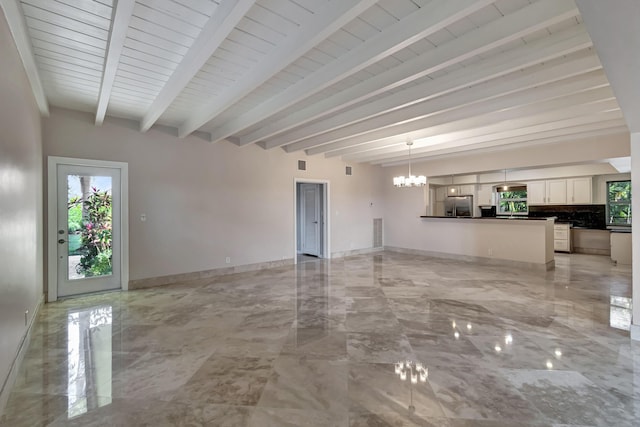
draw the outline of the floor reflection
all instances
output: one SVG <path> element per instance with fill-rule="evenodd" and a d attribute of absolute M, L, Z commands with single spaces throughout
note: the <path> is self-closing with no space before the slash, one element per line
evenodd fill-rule
<path fill-rule="evenodd" d="M 88 411 L 111 403 L 112 357 L 112 320 L 113 310 L 112 306 L 102 306 L 69 313 L 67 322 L 68 340 L 68 382 L 67 387 L 68 397 L 68 417 L 73 418 L 83 414 Z"/>
<path fill-rule="evenodd" d="M 310 340 L 315 341 L 327 335 L 329 330 L 330 310 L 330 300 L 329 263 L 321 260 L 313 262 L 307 262 L 297 267 L 296 278 L 296 322 L 294 330 L 297 346 L 304 346 Z"/>
<path fill-rule="evenodd" d="M 616 296 L 610 296 L 610 326 L 613 328 L 629 331 L 630 329 L 632 313 L 632 302 L 631 298 Z"/>

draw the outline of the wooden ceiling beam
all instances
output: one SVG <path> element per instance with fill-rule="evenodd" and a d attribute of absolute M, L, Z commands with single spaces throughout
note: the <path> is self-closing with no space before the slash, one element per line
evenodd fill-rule
<path fill-rule="evenodd" d="M 144 132 L 148 130 L 162 115 L 205 64 L 255 3 L 255 0 L 223 0 L 202 29 L 199 35 L 154 100 L 141 122 L 140 130 Z"/>
<path fill-rule="evenodd" d="M 546 137 L 567 134 L 571 133 L 571 129 L 579 128 L 581 132 L 604 129 L 623 125 L 620 112 L 616 110 L 597 114 L 529 125 L 511 129 L 465 137 L 461 137 L 463 133 L 468 136 L 471 132 L 465 131 L 439 135 L 436 137 L 423 139 L 417 142 L 422 146 L 412 150 L 412 159 L 435 152 L 450 150 L 454 151 L 460 150 L 480 144 L 487 144 L 487 146 L 495 146 L 512 141 L 520 142 L 529 140 L 542 134 Z M 397 161 L 408 161 L 408 155 L 405 144 L 404 148 L 398 145 L 371 151 L 341 156 L 346 160 L 379 164 Z"/>
<path fill-rule="evenodd" d="M 331 151 L 352 149 L 357 151 L 367 145 L 374 147 L 382 140 L 399 136 L 405 138 L 413 138 L 416 133 L 435 135 L 461 121 L 472 121 L 477 117 L 493 116 L 497 119 L 506 120 L 502 117 L 520 118 L 528 114 L 535 114 L 542 105 L 546 108 L 557 105 L 564 105 L 563 97 L 580 102 L 595 101 L 614 98 L 603 72 L 595 75 L 589 74 L 577 77 L 568 81 L 562 81 L 521 91 L 516 94 L 508 94 L 495 98 L 448 110 L 434 115 L 392 124 L 383 128 L 379 128 L 334 142 L 322 145 L 306 150 L 306 154 L 313 155 Z"/>
<path fill-rule="evenodd" d="M 566 132 L 554 133 L 542 133 L 509 140 L 494 146 L 475 146 L 460 150 L 444 150 L 440 153 L 414 158 L 412 156 L 412 161 L 426 161 L 466 155 L 517 149 L 534 146 L 570 141 L 575 141 L 587 138 L 594 138 L 613 135 L 628 135 L 628 129 L 624 123 L 621 125 L 622 120 L 618 120 L 615 124 L 600 126 L 598 130 L 591 127 L 584 127 L 584 131 L 582 127 L 568 128 Z M 407 161 L 385 163 L 380 164 L 384 167 L 401 165 L 409 163 Z"/>
<path fill-rule="evenodd" d="M 418 120 L 422 118 L 434 117 L 447 111 L 468 106 L 467 111 L 471 114 L 478 110 L 482 111 L 484 105 L 491 105 L 490 100 L 500 98 L 505 102 L 496 105 L 507 105 L 526 100 L 519 98 L 520 94 L 530 89 L 555 83 L 562 82 L 566 83 L 568 79 L 590 73 L 595 80 L 599 85 L 606 85 L 607 79 L 601 71 L 594 76 L 593 72 L 601 69 L 601 65 L 596 56 L 591 53 L 589 56 L 576 58 L 563 63 L 531 68 L 511 74 L 507 76 L 471 87 L 472 90 L 462 90 L 401 109 L 395 110 L 389 113 L 358 122 L 354 124 L 328 132 L 285 147 L 294 150 L 306 145 L 313 146 L 307 151 L 311 153 L 322 152 L 324 148 L 334 142 L 371 132 L 375 130 L 388 128 L 398 123 Z M 472 104 L 478 104 L 478 109 L 473 109 Z M 584 88 L 582 84 L 577 88 Z M 512 93 L 516 97 L 509 97 Z"/>
<path fill-rule="evenodd" d="M 336 112 L 384 93 L 475 56 L 489 51 L 578 14 L 574 1 L 564 1 L 542 0 L 513 13 L 493 21 L 486 25 L 471 31 L 425 54 L 416 57 L 332 96 L 326 98 L 312 105 L 293 112 L 286 117 L 269 124 L 248 138 L 263 140 L 265 136 L 291 129 Z M 291 141 L 276 139 L 265 141 L 264 146 L 268 149 L 284 145 Z"/>
<path fill-rule="evenodd" d="M 576 93 L 574 88 L 564 90 L 560 87 L 548 86 L 540 90 L 536 89 L 521 94 L 516 98 L 522 98 L 521 102 L 513 102 L 510 107 L 506 106 L 509 100 L 494 100 L 464 108 L 433 119 L 433 125 L 423 126 L 425 122 L 414 126 L 409 123 L 396 126 L 397 132 L 373 132 L 368 135 L 351 139 L 350 143 L 335 143 L 329 150 L 312 152 L 306 151 L 308 155 L 327 153 L 325 157 L 333 157 L 375 149 L 407 141 L 407 139 L 416 140 L 469 129 L 476 129 L 489 126 L 495 133 L 503 129 L 511 129 L 514 123 L 526 123 L 530 116 L 536 125 L 541 117 L 551 121 L 556 120 L 556 115 L 547 113 L 551 111 L 558 115 L 566 114 L 570 117 L 575 117 L 580 114 L 591 114 L 619 109 L 610 87 L 597 87 Z M 550 99 L 550 93 L 555 91 L 559 95 Z M 501 103 L 506 108 L 498 108 Z"/>
<path fill-rule="evenodd" d="M 281 93 L 212 131 L 214 142 L 239 132 L 313 95 L 383 59 L 392 55 L 416 42 L 441 30 L 461 19 L 491 4 L 494 0 L 461 0 L 453 2 L 449 0 L 434 0 L 422 8 L 381 31 L 358 46 L 291 86 Z M 255 141 L 241 140 L 240 145 L 246 145 Z"/>
<path fill-rule="evenodd" d="M 21 6 L 17 0 L 0 0 L 0 6 L 3 10 L 17 49 L 21 59 L 36 102 L 40 113 L 45 116 L 49 115 L 48 101 L 46 96 L 35 60 L 31 40 L 29 36 Z"/>
<path fill-rule="evenodd" d="M 221 113 L 252 92 L 318 44 L 376 3 L 376 0 L 340 0 L 342 1 L 326 3 L 322 10 L 306 18 L 295 33 L 288 36 L 274 51 L 269 54 L 249 72 L 241 77 L 229 89 L 218 96 L 208 105 L 200 111 L 195 113 L 180 126 L 179 136 L 184 137 L 201 127 Z"/>
<path fill-rule="evenodd" d="M 456 126 L 442 127 L 437 133 L 430 130 L 415 133 L 414 143 L 419 145 L 414 151 L 418 154 L 431 150 L 435 145 L 449 143 L 449 147 L 456 147 L 459 141 L 477 138 L 474 142 L 481 141 L 483 137 L 489 138 L 496 138 L 499 133 L 519 130 L 532 127 L 539 129 L 555 122 L 566 120 L 563 127 L 588 123 L 598 116 L 602 121 L 617 119 L 622 117 L 615 99 L 593 101 L 593 95 L 581 94 L 571 97 L 570 104 L 557 100 L 539 104 L 547 110 L 540 110 L 536 113 L 525 116 L 519 116 L 520 108 L 510 112 L 499 112 L 452 123 Z M 397 136 L 378 141 L 360 151 L 350 151 L 327 153 L 324 157 L 334 157 L 361 154 L 357 156 L 362 160 L 369 155 L 375 155 L 375 148 L 383 148 L 406 143 L 406 137 Z M 527 131 L 533 132 L 531 128 Z"/>
<path fill-rule="evenodd" d="M 577 26 L 565 32 L 558 33 L 493 57 L 485 59 L 436 79 L 428 80 L 416 86 L 411 86 L 373 102 L 355 106 L 342 112 L 338 115 L 315 121 L 274 138 L 278 146 L 297 142 L 399 109 L 430 100 L 463 89 L 502 77 L 508 78 L 511 73 L 589 48 L 593 44 L 583 27 Z M 268 142 L 264 145 L 270 147 L 276 144 Z M 249 134 L 248 139 L 254 139 Z"/>
<path fill-rule="evenodd" d="M 104 62 L 102 77 L 99 94 L 95 121 L 96 125 L 101 125 L 104 121 L 120 60 L 121 55 L 123 50 L 127 32 L 135 4 L 135 0 L 118 0 L 114 5 L 113 15 L 106 54 Z"/>

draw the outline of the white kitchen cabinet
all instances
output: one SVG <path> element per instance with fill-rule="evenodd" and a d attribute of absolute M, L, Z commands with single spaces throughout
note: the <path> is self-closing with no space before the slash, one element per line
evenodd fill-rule
<path fill-rule="evenodd" d="M 461 190 L 459 185 L 450 185 L 445 188 L 447 188 L 446 192 L 447 196 L 459 196 L 461 191 Z"/>
<path fill-rule="evenodd" d="M 444 202 L 445 198 L 446 196 L 447 198 L 447 187 L 443 187 L 438 187 L 436 190 L 436 202 Z"/>
<path fill-rule="evenodd" d="M 612 232 L 610 236 L 611 259 L 619 265 L 632 265 L 632 233 L 626 233 Z"/>
<path fill-rule="evenodd" d="M 592 204 L 592 177 L 582 177 L 578 178 L 567 179 L 567 204 Z"/>
<path fill-rule="evenodd" d="M 460 196 L 473 196 L 475 193 L 476 187 L 473 183 L 469 185 L 461 185 L 460 188 Z"/>
<path fill-rule="evenodd" d="M 491 206 L 495 204 L 494 200 L 493 191 L 493 185 L 489 184 L 483 184 L 478 187 L 477 194 L 477 199 L 475 204 L 478 206 Z"/>
<path fill-rule="evenodd" d="M 453 185 L 447 186 L 447 196 L 463 196 L 474 195 L 475 189 L 475 185 Z"/>
<path fill-rule="evenodd" d="M 563 179 L 558 180 L 536 181 L 527 183 L 527 200 L 529 205 L 567 204 L 567 180 Z"/>
<path fill-rule="evenodd" d="M 539 205 L 546 204 L 546 181 L 535 181 L 527 183 L 527 201 L 529 205 Z"/>
<path fill-rule="evenodd" d="M 570 224 L 554 224 L 554 250 L 564 252 L 571 252 L 571 241 Z"/>
<path fill-rule="evenodd" d="M 546 192 L 547 204 L 567 204 L 567 179 L 560 179 L 558 180 L 551 180 L 547 181 Z"/>

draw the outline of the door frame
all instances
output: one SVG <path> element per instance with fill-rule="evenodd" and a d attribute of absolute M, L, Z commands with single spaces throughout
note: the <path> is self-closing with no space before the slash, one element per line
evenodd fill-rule
<path fill-rule="evenodd" d="M 322 255 L 323 241 L 323 236 L 322 227 L 324 214 L 322 209 L 323 203 L 323 184 L 297 183 L 298 211 L 299 218 L 297 220 L 298 228 L 298 245 L 297 252 L 318 257 Z M 313 209 L 309 209 L 310 198 L 312 199 Z M 310 246 L 310 242 L 314 243 L 313 247 Z M 310 224 L 311 219 L 315 224 Z M 311 234 L 313 237 L 310 241 Z"/>
<path fill-rule="evenodd" d="M 121 290 L 128 290 L 129 272 L 129 240 L 128 195 L 128 163 L 119 162 L 51 156 L 47 157 L 47 188 L 48 194 L 46 212 L 48 216 L 46 236 L 47 240 L 47 302 L 57 301 L 58 297 L 57 281 L 58 273 L 58 264 L 57 260 L 58 250 L 56 232 L 58 225 L 57 203 L 58 199 L 57 174 L 58 165 L 68 165 L 120 169 L 121 221 L 121 272 L 120 276 Z"/>
<path fill-rule="evenodd" d="M 320 194 L 322 205 L 321 213 L 323 218 L 323 225 L 321 229 L 321 238 L 322 244 L 320 258 L 330 258 L 330 221 L 330 181 L 326 180 L 299 178 L 294 178 L 293 187 L 293 227 L 294 231 L 293 236 L 293 256 L 294 264 L 297 264 L 298 234 L 298 205 L 297 184 L 321 184 L 321 190 Z"/>

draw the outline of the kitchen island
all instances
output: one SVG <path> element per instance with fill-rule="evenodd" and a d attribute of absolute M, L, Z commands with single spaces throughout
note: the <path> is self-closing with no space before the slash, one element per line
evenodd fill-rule
<path fill-rule="evenodd" d="M 421 216 L 418 224 L 412 224 L 411 230 L 402 230 L 411 243 L 409 248 L 406 239 L 402 249 L 393 247 L 393 242 L 389 242 L 389 249 L 398 251 L 461 259 L 492 264 L 510 265 L 548 270 L 555 268 L 554 255 L 554 218 L 533 218 L 509 217 L 505 218 Z"/>

